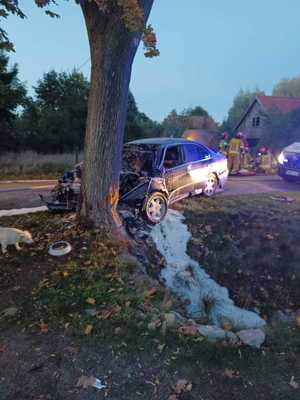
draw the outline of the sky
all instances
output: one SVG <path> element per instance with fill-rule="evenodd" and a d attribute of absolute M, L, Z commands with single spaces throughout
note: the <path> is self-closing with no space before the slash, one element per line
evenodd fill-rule
<path fill-rule="evenodd" d="M 240 89 L 253 89 L 258 88 L 270 95 L 273 87 L 281 78 L 290 78 L 300 74 L 300 39 L 299 26 L 300 0 L 253 0 L 249 2 L 237 0 L 155 0 L 149 22 L 154 26 L 158 39 L 158 45 L 161 55 L 154 59 L 145 59 L 141 45 L 134 62 L 131 83 L 131 89 L 136 99 L 139 109 L 155 120 L 162 121 L 171 110 L 175 109 L 179 112 L 186 108 L 201 105 L 219 122 L 225 118 L 235 96 Z M 15 45 L 16 53 L 11 55 L 11 61 L 19 64 L 20 77 L 30 89 L 43 74 L 53 68 L 59 71 L 71 71 L 75 67 L 81 67 L 81 71 L 88 77 L 90 68 L 88 43 L 84 24 L 80 9 L 73 0 L 61 0 L 55 10 L 61 15 L 61 19 L 51 19 L 35 6 L 32 0 L 19 0 L 20 4 L 28 18 L 23 21 L 11 16 L 4 25 Z"/>

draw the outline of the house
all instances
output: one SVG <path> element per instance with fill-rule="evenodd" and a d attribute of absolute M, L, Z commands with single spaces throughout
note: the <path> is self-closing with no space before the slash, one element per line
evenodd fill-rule
<path fill-rule="evenodd" d="M 267 129 L 272 113 L 287 114 L 290 112 L 300 108 L 300 98 L 296 98 L 276 96 L 256 96 L 248 108 L 243 115 L 241 119 L 234 129 L 235 133 L 240 131 L 244 133 L 248 141 L 250 147 L 255 147 Z"/>

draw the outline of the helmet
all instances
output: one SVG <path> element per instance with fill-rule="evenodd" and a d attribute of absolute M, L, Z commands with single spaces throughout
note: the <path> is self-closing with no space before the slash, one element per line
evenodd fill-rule
<path fill-rule="evenodd" d="M 243 138 L 244 136 L 243 132 L 238 132 L 236 136 L 238 138 Z"/>
<path fill-rule="evenodd" d="M 224 133 L 223 131 L 222 138 L 226 140 L 227 138 L 228 140 L 229 136 L 228 132 L 225 131 Z"/>

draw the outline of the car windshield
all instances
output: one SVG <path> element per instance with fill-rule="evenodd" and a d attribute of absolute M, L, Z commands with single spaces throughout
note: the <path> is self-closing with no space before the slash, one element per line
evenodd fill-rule
<path fill-rule="evenodd" d="M 152 172 L 153 162 L 155 157 L 155 153 L 157 149 L 157 145 L 147 145 L 125 144 L 123 152 L 123 161 L 122 170 L 125 172 L 132 172 L 137 174 L 148 173 Z"/>

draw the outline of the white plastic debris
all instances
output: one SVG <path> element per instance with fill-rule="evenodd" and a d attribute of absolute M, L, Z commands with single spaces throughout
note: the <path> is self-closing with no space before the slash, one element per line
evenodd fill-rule
<path fill-rule="evenodd" d="M 89 387 L 94 387 L 99 390 L 106 388 L 106 385 L 102 383 L 100 379 L 96 378 L 93 376 L 88 377 L 88 376 L 83 375 L 78 379 L 76 387 L 81 387 L 85 389 Z"/>
<path fill-rule="evenodd" d="M 59 242 L 54 242 L 54 243 L 50 245 L 48 252 L 51 255 L 56 257 L 65 255 L 71 252 L 72 248 L 72 247 L 69 242 L 63 241 L 57 241 Z"/>
<path fill-rule="evenodd" d="M 223 327 L 224 323 L 229 323 L 234 331 L 255 328 L 263 328 L 267 323 L 254 312 L 245 310 L 235 306 L 233 301 L 231 300 L 227 289 L 221 286 L 211 278 L 195 260 L 191 259 L 187 253 L 187 244 L 191 236 L 186 226 L 183 222 L 184 218 L 182 214 L 170 209 L 168 214 L 164 220 L 153 228 L 151 232 L 151 236 L 158 250 L 164 257 L 166 261 L 166 266 L 161 273 L 161 277 L 164 281 L 167 287 L 171 289 L 178 297 L 187 302 L 187 311 L 189 316 L 199 321 L 206 321 L 219 327 Z"/>
<path fill-rule="evenodd" d="M 41 207 L 27 208 L 14 209 L 6 210 L 0 210 L 0 217 L 12 216 L 19 215 L 27 214 L 31 213 L 47 211 L 47 207 L 45 206 L 39 206 Z"/>

